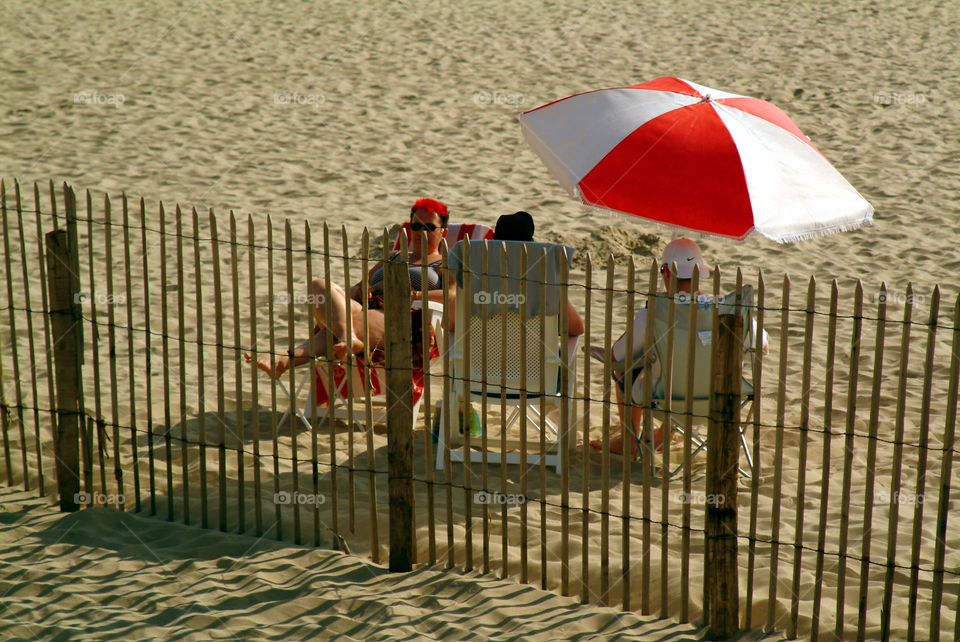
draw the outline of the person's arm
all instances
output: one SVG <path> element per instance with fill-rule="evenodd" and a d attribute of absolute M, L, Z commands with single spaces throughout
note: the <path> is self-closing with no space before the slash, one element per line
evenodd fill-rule
<path fill-rule="evenodd" d="M 633 321 L 633 351 L 635 358 L 641 356 L 644 350 L 646 334 L 646 314 L 647 310 L 644 308 L 637 312 Z M 611 349 L 611 357 L 614 362 L 621 362 L 625 361 L 626 355 L 626 342 L 627 336 L 625 331 L 613 345 Z"/>
<path fill-rule="evenodd" d="M 350 290 L 350 298 L 362 303 L 361 297 L 363 281 L 358 281 Z M 365 278 L 368 283 L 373 274 L 383 265 L 382 261 L 375 263 L 372 269 L 369 270 Z"/>
<path fill-rule="evenodd" d="M 579 336 L 583 334 L 585 329 L 583 321 L 579 314 L 570 302 L 568 300 L 568 336 Z"/>
<path fill-rule="evenodd" d="M 752 327 L 748 335 L 748 343 L 745 347 L 746 350 L 754 350 L 756 346 L 757 319 L 752 319 Z M 763 354 L 769 354 L 769 336 L 766 330 L 763 330 L 762 337 L 761 347 Z"/>

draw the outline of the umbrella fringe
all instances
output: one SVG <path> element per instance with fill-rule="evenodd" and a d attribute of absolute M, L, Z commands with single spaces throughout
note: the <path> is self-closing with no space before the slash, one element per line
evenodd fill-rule
<path fill-rule="evenodd" d="M 834 234 L 857 230 L 862 227 L 872 226 L 873 222 L 872 218 L 873 210 L 872 205 L 863 219 L 819 228 L 800 232 L 782 234 L 776 237 L 767 235 L 759 232 L 764 236 L 779 243 L 790 243 L 800 241 L 808 240 Z"/>
<path fill-rule="evenodd" d="M 612 213 L 634 222 L 641 221 L 651 225 L 671 232 L 674 238 L 681 234 L 697 235 L 701 238 L 712 238 L 728 240 L 743 241 L 757 229 L 754 225 L 742 236 L 736 237 L 681 226 L 646 218 L 585 201 L 577 189 L 577 196 L 582 204 L 587 207 Z M 817 229 L 772 236 L 759 231 L 762 236 L 781 244 L 792 243 L 855 230 L 872 224 L 873 207 L 869 205 L 869 210 L 864 219 L 822 227 Z"/>

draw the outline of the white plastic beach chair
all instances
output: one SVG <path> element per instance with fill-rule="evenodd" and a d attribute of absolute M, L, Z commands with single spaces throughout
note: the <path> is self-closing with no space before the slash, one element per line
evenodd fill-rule
<path fill-rule="evenodd" d="M 537 432 L 526 439 L 527 462 L 537 464 L 542 460 L 561 473 L 562 451 L 569 441 L 560 428 L 562 366 L 560 348 L 562 339 L 568 342 L 569 365 L 566 394 L 572 399 L 576 375 L 575 352 L 579 337 L 560 337 L 560 314 L 567 314 L 566 308 L 546 317 L 532 316 L 524 320 L 518 311 L 505 309 L 487 317 L 485 334 L 483 330 L 483 315 L 468 303 L 476 293 L 467 290 L 458 281 L 455 316 L 457 330 L 450 338 L 451 385 L 452 397 L 449 403 L 449 414 L 441 408 L 436 467 L 442 469 L 448 449 L 451 461 L 463 462 L 465 458 L 465 443 L 458 446 L 447 443 L 447 437 L 459 431 L 456 422 L 465 400 L 482 400 L 485 386 L 486 399 L 495 408 L 505 401 L 509 413 L 502 421 L 501 431 L 508 431 L 525 414 L 528 426 Z M 500 434 L 492 435 L 484 425 L 488 449 L 486 456 L 488 463 L 502 463 Z M 522 463 L 521 437 L 507 438 L 506 463 Z M 499 279 L 499 241 L 489 241 L 489 273 Z M 471 438 L 470 462 L 482 461 L 484 453 L 474 449 L 482 447 L 482 436 Z M 529 243 L 530 266 L 539 259 L 537 252 L 548 244 Z M 521 370 L 521 336 L 526 333 L 526 370 Z M 558 418 L 556 424 L 541 410 L 541 402 L 547 413 L 556 408 Z M 475 252 L 471 271 L 479 273 L 479 254 Z M 573 430 L 571 402 L 568 406 L 567 426 Z M 539 282 L 527 281 L 527 293 L 540 286 Z M 540 452 L 540 431 L 545 434 L 545 452 Z M 502 352 L 506 353 L 506 368 L 501 368 Z M 469 364 L 467 355 L 465 335 L 469 335 Z M 549 246 L 552 251 L 566 251 L 562 246 Z M 483 367 L 484 346 L 486 346 L 486 371 Z M 463 418 L 465 432 L 469 423 L 469 419 Z M 543 348 L 543 365 L 541 369 L 541 344 Z M 541 398 L 541 381 L 545 392 Z M 458 330 L 469 327 L 469 333 Z"/>
<path fill-rule="evenodd" d="M 666 372 L 662 372 L 652 389 L 652 414 L 658 421 L 665 421 L 669 412 L 670 422 L 681 434 L 685 433 L 689 414 L 691 427 L 708 423 L 710 410 L 713 322 L 714 307 L 718 307 L 719 314 L 740 314 L 744 316 L 744 350 L 754 350 L 753 305 L 753 288 L 749 284 L 742 287 L 741 304 L 737 307 L 734 292 L 716 302 L 700 302 L 678 299 L 675 304 L 673 329 L 672 393 L 668 404 L 665 387 L 667 383 Z M 654 330 L 656 355 L 662 369 L 666 369 L 669 332 L 669 298 L 664 295 L 657 298 Z M 686 394 L 690 373 L 688 344 L 691 306 L 696 307 L 694 349 L 692 406 L 688 408 Z M 740 473 L 748 477 L 759 472 L 759 462 L 754 462 L 741 424 L 740 429 L 740 442 L 746 457 L 747 469 L 739 468 Z M 743 377 L 741 388 L 741 411 L 754 401 L 754 389 L 750 381 Z M 707 441 L 692 427 L 691 439 L 696 448 L 693 455 L 707 448 Z M 749 414 L 741 413 L 741 422 L 745 422 Z M 682 468 L 682 464 L 671 473 L 675 476 Z"/>
<path fill-rule="evenodd" d="M 491 227 L 480 223 L 449 223 L 447 229 L 447 235 L 445 239 L 449 248 L 463 239 L 477 240 L 492 239 L 494 231 Z M 395 242 L 394 251 L 400 250 L 402 232 L 406 232 L 408 243 L 408 251 L 413 251 L 413 234 L 410 228 L 410 221 L 403 224 Z"/>

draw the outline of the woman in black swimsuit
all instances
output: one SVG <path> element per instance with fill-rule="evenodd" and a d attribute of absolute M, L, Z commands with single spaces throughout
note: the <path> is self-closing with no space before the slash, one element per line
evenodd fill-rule
<path fill-rule="evenodd" d="M 309 287 L 316 325 L 313 337 L 296 348 L 294 352 L 294 366 L 308 361 L 311 356 L 323 353 L 327 344 L 326 335 L 325 300 L 329 295 L 333 317 L 328 327 L 334 338 L 331 359 L 343 361 L 348 353 L 357 354 L 364 352 L 364 344 L 361 338 L 363 325 L 362 284 L 358 283 L 350 289 L 348 298 L 346 292 L 334 283 L 328 293 L 324 280 L 314 280 Z M 412 250 L 409 254 L 411 285 L 410 300 L 421 298 L 422 273 L 426 274 L 429 300 L 443 301 L 442 279 L 440 275 L 440 245 L 447 233 L 448 213 L 446 206 L 434 199 L 419 199 L 411 209 Z M 384 350 L 383 278 L 383 262 L 378 262 L 367 275 L 369 297 L 367 317 L 372 361 L 377 362 Z M 257 367 L 278 378 L 291 366 L 288 354 L 272 356 L 260 353 L 257 357 Z M 422 343 L 418 338 L 418 328 L 414 327 L 414 360 L 422 359 Z M 421 268 L 421 240 L 425 236 L 428 266 Z M 452 278 L 448 296 L 451 305 L 455 297 L 455 282 Z M 352 336 L 347 336 L 347 311 L 351 314 Z M 246 362 L 252 361 L 253 357 L 245 353 Z M 399 251 L 387 260 L 392 260 L 399 256 Z M 413 324 L 417 326 L 418 314 Z"/>

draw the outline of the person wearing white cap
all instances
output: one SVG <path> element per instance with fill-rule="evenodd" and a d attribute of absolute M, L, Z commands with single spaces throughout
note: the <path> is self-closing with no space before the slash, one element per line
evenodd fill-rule
<path fill-rule="evenodd" d="M 624 398 L 626 394 L 626 381 L 630 381 L 630 396 L 633 401 L 642 399 L 643 373 L 642 367 L 646 333 L 646 309 L 640 309 L 633 320 L 633 346 L 635 367 L 629 377 L 625 372 L 626 332 L 611 347 L 615 379 L 617 383 L 617 397 L 621 428 L 621 435 L 610 440 L 610 452 L 617 454 L 623 454 L 623 440 L 627 429 L 624 422 Z M 701 283 L 710 275 L 710 269 L 704 260 L 700 249 L 696 242 L 688 238 L 677 238 L 668 243 L 664 249 L 660 260 L 664 291 L 669 293 L 673 276 L 671 266 L 676 265 L 676 293 L 691 296 L 693 268 L 698 265 Z M 640 426 L 642 419 L 642 410 L 640 406 L 631 404 L 633 426 Z M 662 424 L 654 433 L 655 447 L 659 448 L 663 438 L 664 428 Z M 602 361 L 607 359 L 602 347 L 593 347 L 591 351 L 592 356 Z M 660 364 L 655 361 L 650 370 L 655 382 L 660 378 Z M 595 440 L 590 442 L 591 448 L 602 449 L 602 441 Z M 768 352 L 767 334 L 764 330 L 763 351 Z M 637 440 L 631 437 L 633 454 L 638 450 Z"/>

